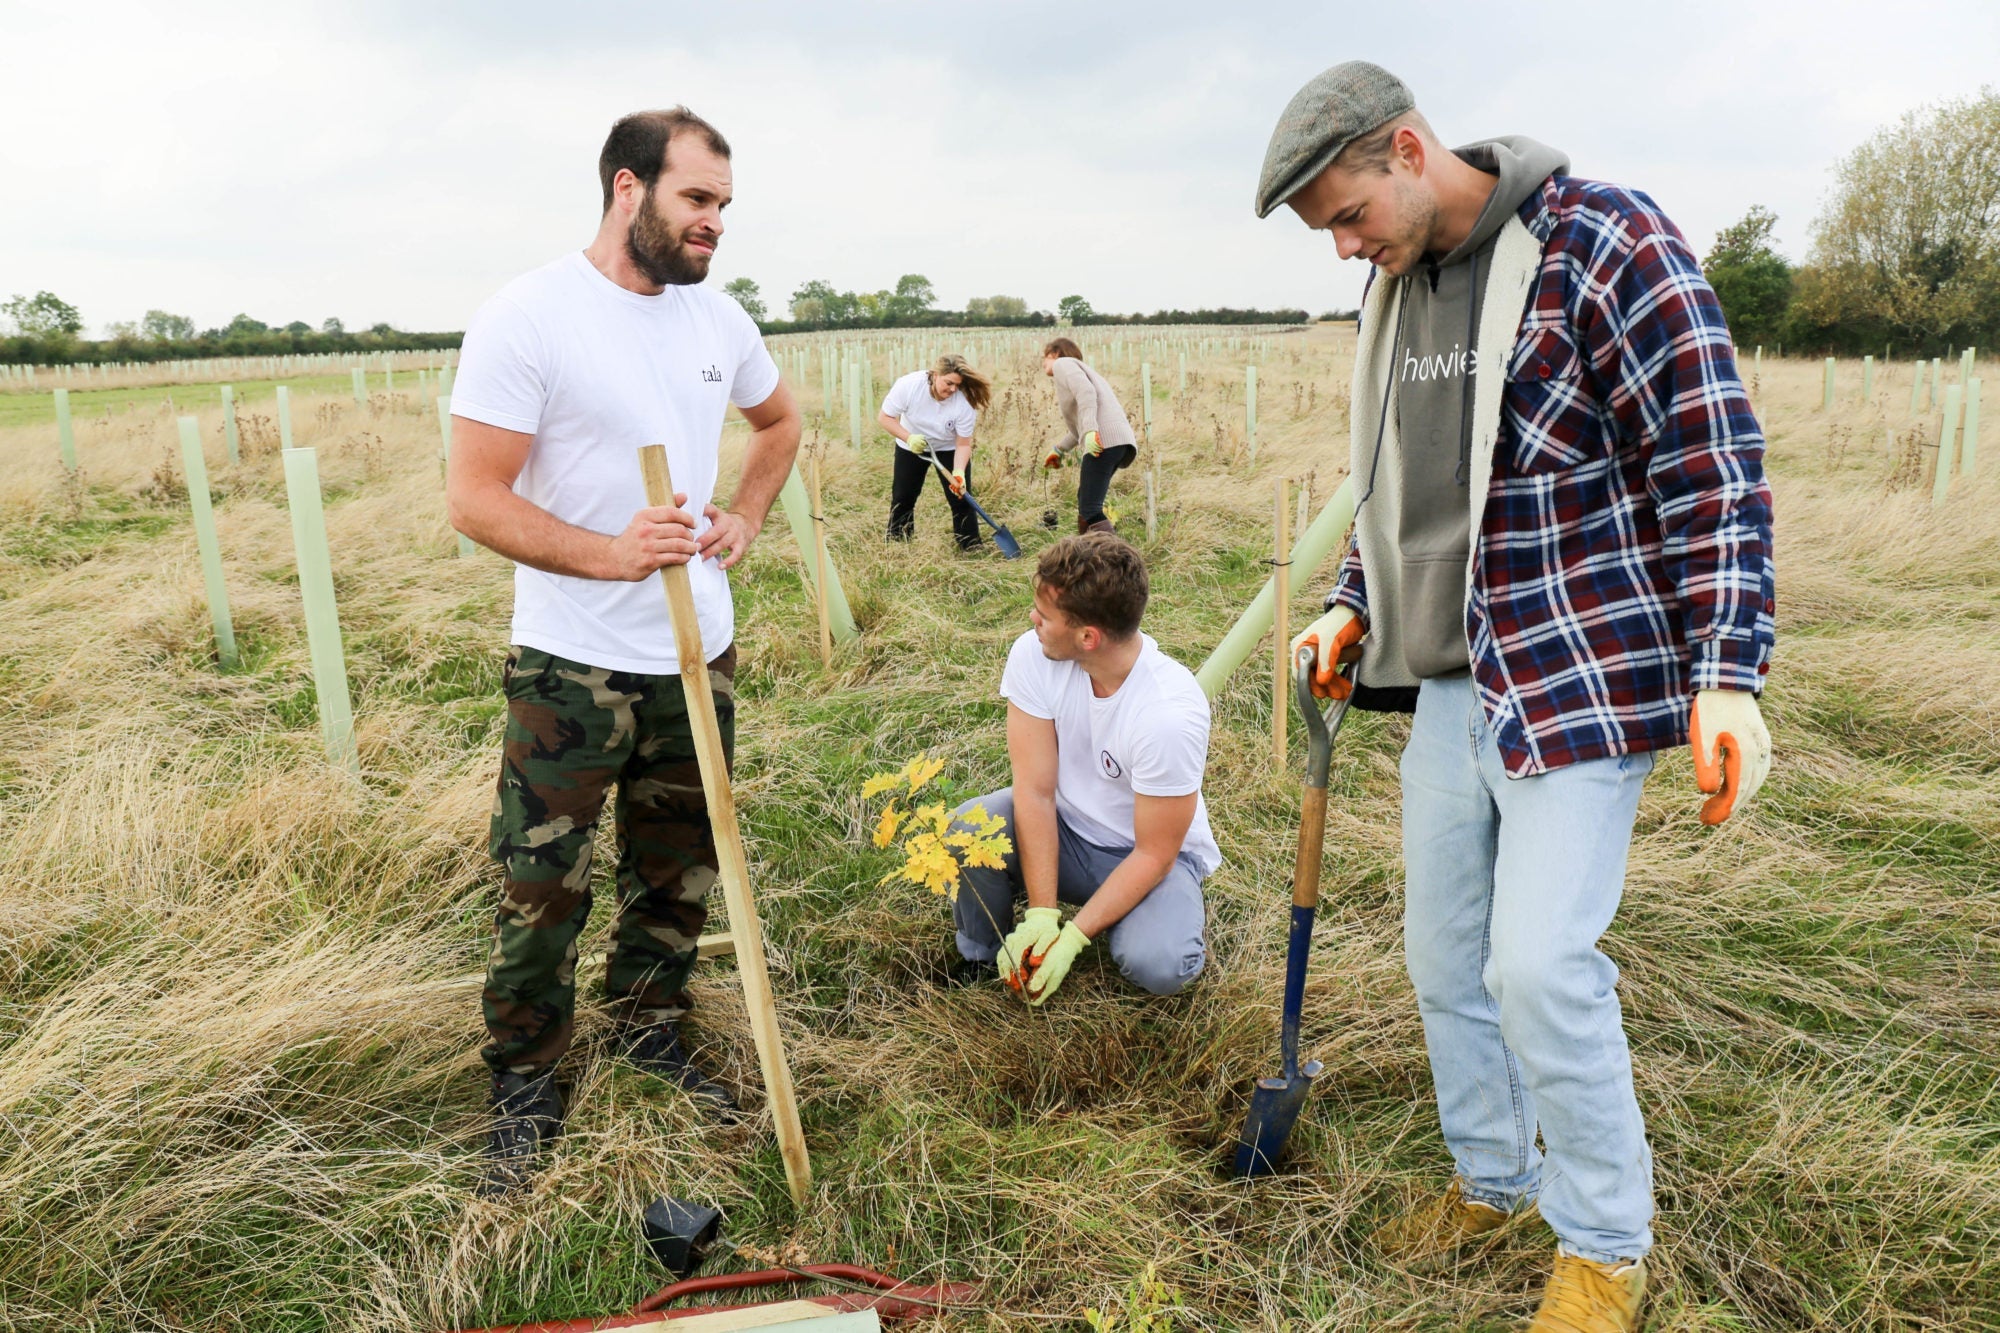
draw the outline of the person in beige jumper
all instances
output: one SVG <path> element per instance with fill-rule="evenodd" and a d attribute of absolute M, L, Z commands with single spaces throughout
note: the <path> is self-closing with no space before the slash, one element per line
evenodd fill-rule
<path fill-rule="evenodd" d="M 1044 372 L 1054 378 L 1059 409 L 1067 429 L 1064 437 L 1044 456 L 1043 467 L 1052 470 L 1063 466 L 1069 455 L 1080 452 L 1080 477 L 1077 494 L 1077 531 L 1114 530 L 1102 507 L 1114 472 L 1130 465 L 1137 453 L 1136 435 L 1113 389 L 1103 376 L 1084 363 L 1079 346 L 1067 337 L 1056 337 L 1044 346 Z"/>

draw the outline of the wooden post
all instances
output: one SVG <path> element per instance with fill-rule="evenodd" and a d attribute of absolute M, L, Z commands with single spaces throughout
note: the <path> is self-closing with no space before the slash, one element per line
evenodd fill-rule
<path fill-rule="evenodd" d="M 359 772 L 352 716 L 315 453 L 314 449 L 284 449 L 282 456 L 313 675 L 324 742 L 330 761 Z"/>
<path fill-rule="evenodd" d="M 278 385 L 275 389 L 276 410 L 280 433 L 281 450 L 290 451 L 293 447 L 293 439 L 288 386 Z M 315 462 L 315 485 L 317 475 Z"/>
<path fill-rule="evenodd" d="M 1956 459 L 1959 419 L 1962 406 L 1962 387 L 1952 384 L 1945 392 L 1943 416 L 1940 433 L 1935 476 L 1933 486 L 1933 507 L 1940 507 L 1944 502 Z"/>
<path fill-rule="evenodd" d="M 1274 528 L 1274 686 L 1271 731 L 1274 769 L 1281 777 L 1286 769 L 1286 744 L 1290 697 L 1292 692 L 1289 665 L 1289 631 L 1290 553 L 1288 480 L 1282 476 L 1276 480 Z"/>
<path fill-rule="evenodd" d="M 205 461 L 197 420 L 183 415 L 178 421 L 184 468 L 208 603 L 215 635 L 219 663 L 225 669 L 237 665 L 237 654 L 227 597 L 217 531 L 209 491 Z"/>
<path fill-rule="evenodd" d="M 78 467 L 74 438 L 68 388 L 59 387 L 53 390 L 58 433 L 59 451 L 62 462 L 67 471 L 75 473 Z"/>
<path fill-rule="evenodd" d="M 226 450 L 229 461 L 232 465 L 240 463 L 240 451 L 239 430 L 232 385 L 224 384 L 221 388 L 221 402 Z"/>
<path fill-rule="evenodd" d="M 750 889 L 748 873 L 687 567 L 678 563 L 662 568 L 661 574 L 677 645 L 681 674 L 712 829 L 748 1015 L 793 1202 L 802 1207 L 811 1185 L 811 1170 L 768 977 L 759 917 Z M 649 507 L 672 504 L 673 488 L 665 445 L 652 444 L 638 450 Z"/>
<path fill-rule="evenodd" d="M 1254 465 L 1257 449 L 1256 392 L 1256 368 L 1254 364 L 1246 366 L 1245 389 L 1245 417 L 1249 461 Z"/>
<path fill-rule="evenodd" d="M 822 495 L 820 458 L 813 456 L 809 462 L 809 473 L 815 570 L 814 593 L 822 664 L 831 665 L 832 639 L 826 588 L 828 580 L 827 538 Z"/>

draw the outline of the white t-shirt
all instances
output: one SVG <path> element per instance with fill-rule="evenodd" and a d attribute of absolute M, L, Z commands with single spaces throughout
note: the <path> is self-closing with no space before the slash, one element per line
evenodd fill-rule
<path fill-rule="evenodd" d="M 631 292 L 603 276 L 581 252 L 572 252 L 509 283 L 479 311 L 465 334 L 451 402 L 452 415 L 535 437 L 513 491 L 567 523 L 606 535 L 621 533 L 647 501 L 637 451 L 644 444 L 665 443 L 674 486 L 703 530 L 702 508 L 714 498 L 726 405 L 753 407 L 772 395 L 781 377 L 754 324 L 735 301 L 700 286 L 670 286 L 657 296 Z M 678 673 L 678 654 L 660 577 L 630 583 L 563 576 L 516 564 L 512 642 L 598 667 L 652 674 Z M 704 653 L 711 660 L 733 643 L 733 608 L 726 574 L 712 558 L 688 565 Z"/>
<path fill-rule="evenodd" d="M 1018 638 L 1009 652 L 1000 694 L 1028 714 L 1055 722 L 1059 759 L 1055 801 L 1061 817 L 1087 841 L 1114 851 L 1135 846 L 1134 794 L 1167 797 L 1198 793 L 1196 811 L 1180 851 L 1194 859 L 1205 878 L 1222 862 L 1200 795 L 1210 728 L 1210 705 L 1191 671 L 1160 651 L 1152 637 L 1141 634 L 1142 649 L 1127 678 L 1110 698 L 1096 698 L 1088 672 L 1075 662 L 1049 660 L 1032 630 Z"/>
<path fill-rule="evenodd" d="M 977 414 L 960 390 L 955 391 L 941 402 L 932 395 L 928 372 L 920 370 L 901 377 L 894 382 L 883 402 L 881 413 L 898 419 L 909 430 L 924 437 L 934 449 L 949 449 L 957 439 L 971 437 L 976 429 Z M 908 445 L 898 440 L 898 447 L 907 449 Z"/>

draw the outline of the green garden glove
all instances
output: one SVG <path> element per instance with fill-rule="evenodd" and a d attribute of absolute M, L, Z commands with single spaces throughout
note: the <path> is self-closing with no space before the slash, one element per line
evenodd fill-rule
<path fill-rule="evenodd" d="M 905 444 L 912 452 L 923 453 L 928 451 L 928 442 L 925 436 L 912 432 L 906 438 Z"/>
<path fill-rule="evenodd" d="M 1071 921 L 1064 924 L 1056 941 L 1037 957 L 1038 965 L 1029 979 L 1025 991 L 1029 1005 L 1039 1007 L 1058 989 L 1077 957 L 1091 942 Z"/>
<path fill-rule="evenodd" d="M 1081 442 L 1086 452 L 1093 457 L 1100 456 L 1102 452 L 1102 446 L 1099 433 L 1095 430 L 1085 433 Z"/>
<path fill-rule="evenodd" d="M 1062 923 L 1059 909 L 1054 907 L 1030 907 L 1025 913 L 1022 920 L 1003 942 L 1000 954 L 995 961 L 1002 979 L 1017 990 L 1021 988 L 1033 964 L 1056 940 L 1061 933 Z"/>

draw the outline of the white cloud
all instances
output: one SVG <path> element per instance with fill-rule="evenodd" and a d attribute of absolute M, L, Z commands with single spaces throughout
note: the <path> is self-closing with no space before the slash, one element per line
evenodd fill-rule
<path fill-rule="evenodd" d="M 920 271 L 949 303 L 1005 291 L 1046 308 L 1072 290 L 1111 310 L 1223 304 L 1327 306 L 1353 303 L 1363 275 L 1284 213 L 1259 223 L 1248 204 L 1270 123 L 1298 83 L 1336 59 L 1369 57 L 1402 73 L 1447 139 L 1527 132 L 1569 151 L 1579 172 L 1647 189 L 1700 248 L 1754 202 L 1781 213 L 1780 241 L 1800 255 L 1835 159 L 1881 125 L 1926 100 L 1975 92 L 2000 44 L 2000 6 L 1962 0 L 1906 7 L 1889 23 L 1877 6 L 1700 4 L 1613 11 L 1603 6 L 1440 3 L 1363 15 L 1323 5 L 1001 5 L 977 16 L 919 5 L 742 4 L 695 16 L 640 2 L 559 9 L 521 4 L 259 6 L 11 3 L 0 53 L 0 294 L 49 288 L 81 307 L 93 328 L 161 306 L 213 326 L 241 310 L 263 319 L 455 329 L 498 284 L 589 237 L 596 220 L 595 152 L 610 121 L 627 109 L 684 100 L 720 125 L 736 147 L 737 198 L 715 273 L 757 278 L 774 310 L 808 277 L 868 290 Z"/>

